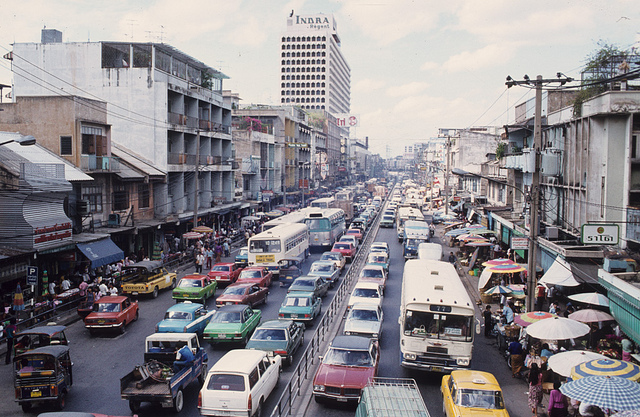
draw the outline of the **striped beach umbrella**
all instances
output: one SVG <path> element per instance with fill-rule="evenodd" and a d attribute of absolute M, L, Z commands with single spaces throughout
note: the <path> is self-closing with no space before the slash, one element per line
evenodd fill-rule
<path fill-rule="evenodd" d="M 607 357 L 601 354 L 594 352 L 582 350 L 575 350 L 570 351 L 566 351 L 554 354 L 548 360 L 548 367 L 558 374 L 565 377 L 571 377 L 571 370 L 576 366 L 582 363 L 598 359 L 606 359 Z"/>
<path fill-rule="evenodd" d="M 571 377 L 575 380 L 589 376 L 613 376 L 628 379 L 632 381 L 636 381 L 640 380 L 640 367 L 632 363 L 614 359 L 598 359 L 582 363 L 572 368 Z"/>
<path fill-rule="evenodd" d="M 501 285 L 497 285 L 497 286 L 492 287 L 483 293 L 488 295 L 501 294 L 510 294 L 513 292 L 512 291 L 509 287 Z"/>
<path fill-rule="evenodd" d="M 526 271 L 526 268 L 523 267 L 517 264 L 501 264 L 503 265 L 499 265 L 487 266 L 487 269 L 494 273 L 516 273 Z"/>
<path fill-rule="evenodd" d="M 23 293 L 20 284 L 18 283 L 14 294 L 13 301 L 13 310 L 16 311 L 22 311 L 25 309 L 24 302 Z"/>
<path fill-rule="evenodd" d="M 636 383 L 624 378 L 608 376 L 589 376 L 580 379 L 565 383 L 560 388 L 561 393 L 570 398 L 605 409 L 615 410 L 619 411 L 640 409 L 640 384 Z"/>
<path fill-rule="evenodd" d="M 514 318 L 514 322 L 517 324 L 525 327 L 529 325 L 538 321 L 554 317 L 557 316 L 548 312 L 536 311 L 530 312 L 519 314 Z"/>

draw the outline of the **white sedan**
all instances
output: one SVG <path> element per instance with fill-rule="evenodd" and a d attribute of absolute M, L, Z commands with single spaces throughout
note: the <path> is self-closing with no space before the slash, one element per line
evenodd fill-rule
<path fill-rule="evenodd" d="M 350 310 L 346 319 L 343 333 L 346 335 L 355 335 L 369 337 L 375 339 L 379 339 L 382 330 L 383 312 L 379 305 L 366 303 L 356 303 Z"/>

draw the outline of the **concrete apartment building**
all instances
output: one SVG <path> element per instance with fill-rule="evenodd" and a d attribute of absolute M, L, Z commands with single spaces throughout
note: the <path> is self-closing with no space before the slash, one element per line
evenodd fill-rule
<path fill-rule="evenodd" d="M 106 102 L 107 123 L 111 128 L 111 143 L 136 152 L 167 176 L 166 181 L 153 183 L 153 209 L 156 218 L 164 221 L 187 220 L 193 216 L 196 192 L 198 213 L 205 215 L 239 203 L 234 203 L 234 171 L 236 167 L 231 135 L 231 108 L 222 101 L 222 80 L 227 76 L 167 44 L 119 42 L 62 42 L 58 31 L 44 30 L 42 43 L 15 43 L 11 56 L 14 78 L 13 97 L 65 95 L 79 96 Z M 76 150 L 81 138 L 73 135 L 71 147 Z"/>

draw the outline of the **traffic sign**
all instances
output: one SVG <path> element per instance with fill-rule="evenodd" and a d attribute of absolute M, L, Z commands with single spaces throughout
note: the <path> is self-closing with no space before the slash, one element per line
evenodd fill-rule
<path fill-rule="evenodd" d="M 34 266 L 28 266 L 27 269 L 27 285 L 37 285 L 38 279 L 38 267 Z"/>

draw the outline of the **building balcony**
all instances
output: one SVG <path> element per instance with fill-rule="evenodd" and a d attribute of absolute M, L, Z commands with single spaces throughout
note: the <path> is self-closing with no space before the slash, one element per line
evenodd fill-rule
<path fill-rule="evenodd" d="M 118 157 L 108 156 L 85 155 L 81 155 L 81 170 L 88 172 L 120 172 L 120 161 Z"/>
<path fill-rule="evenodd" d="M 183 153 L 168 153 L 168 163 L 178 165 L 195 165 L 196 161 L 196 155 Z"/>
<path fill-rule="evenodd" d="M 168 112 L 167 119 L 168 117 L 168 122 L 171 124 L 181 125 L 186 126 L 187 122 L 187 116 L 185 115 L 176 113 Z"/>

